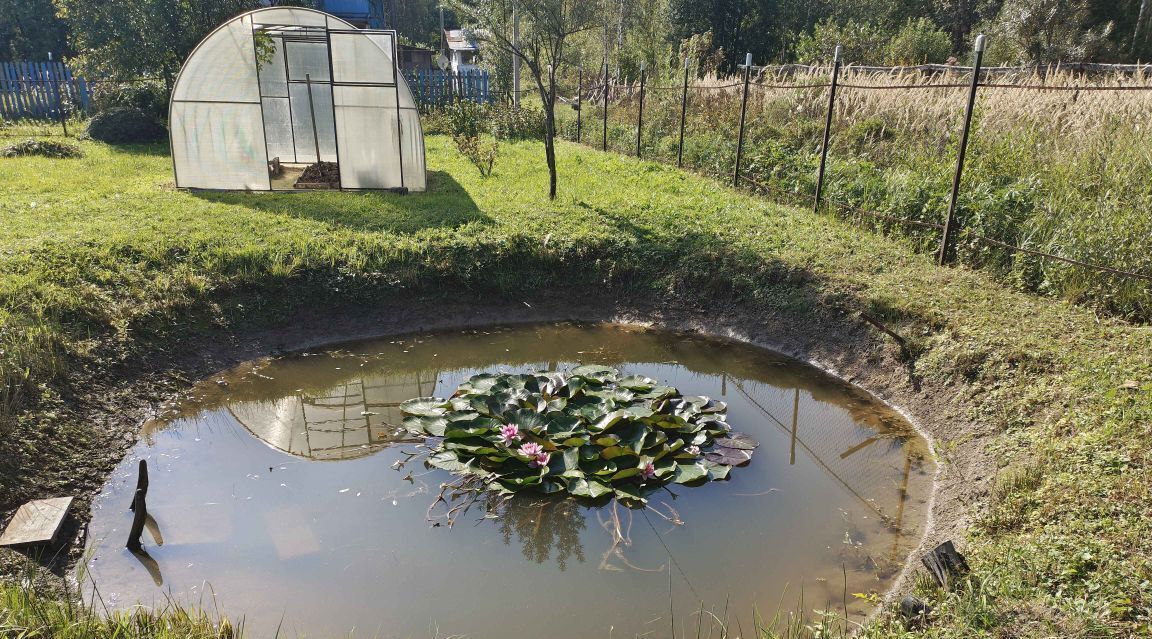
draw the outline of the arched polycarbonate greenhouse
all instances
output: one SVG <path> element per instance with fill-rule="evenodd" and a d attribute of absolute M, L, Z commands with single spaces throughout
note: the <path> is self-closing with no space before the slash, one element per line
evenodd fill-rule
<path fill-rule="evenodd" d="M 169 122 L 176 187 L 229 190 L 291 190 L 307 188 L 426 190 L 423 134 L 414 98 L 397 66 L 395 31 L 357 29 L 343 20 L 316 10 L 297 8 L 266 8 L 243 14 L 218 27 L 198 45 L 183 66 L 173 88 Z"/>

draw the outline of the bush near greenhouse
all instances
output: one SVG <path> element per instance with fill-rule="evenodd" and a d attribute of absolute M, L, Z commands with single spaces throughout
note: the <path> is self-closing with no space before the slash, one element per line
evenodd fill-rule
<path fill-rule="evenodd" d="M 118 108 L 127 108 L 140 110 L 162 121 L 166 121 L 168 116 L 169 93 L 164 83 L 159 80 L 142 80 L 130 82 L 102 82 L 94 84 L 91 107 L 94 113 L 100 113 Z"/>
<path fill-rule="evenodd" d="M 154 116 L 140 109 L 117 107 L 97 114 L 89 122 L 86 135 L 92 139 L 112 144 L 123 144 L 153 142 L 163 139 L 167 136 L 167 130 Z"/>

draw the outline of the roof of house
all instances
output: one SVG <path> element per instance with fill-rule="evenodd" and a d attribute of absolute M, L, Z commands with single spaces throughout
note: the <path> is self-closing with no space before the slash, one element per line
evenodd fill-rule
<path fill-rule="evenodd" d="M 449 50 L 470 51 L 478 51 L 479 47 L 476 41 L 471 34 L 462 29 L 445 29 L 445 37 Z"/>

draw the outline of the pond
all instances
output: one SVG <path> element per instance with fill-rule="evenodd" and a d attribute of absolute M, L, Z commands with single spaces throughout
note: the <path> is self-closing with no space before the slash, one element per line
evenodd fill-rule
<path fill-rule="evenodd" d="M 927 444 L 893 409 L 810 366 L 739 342 L 620 325 L 560 323 L 419 334 L 346 344 L 250 362 L 197 384 L 187 399 L 145 427 L 140 441 L 119 467 L 95 502 L 83 583 L 109 610 L 174 601 L 216 609 L 243 623 L 248 635 L 410 637 L 665 637 L 687 633 L 720 636 L 719 622 L 749 630 L 754 619 L 817 609 L 838 611 L 860 621 L 869 610 L 868 593 L 884 592 L 921 536 L 935 469 Z M 450 473 L 406 461 L 420 441 L 402 430 L 399 403 L 420 396 L 447 396 L 476 372 L 560 370 L 594 362 L 728 403 L 727 423 L 761 442 L 749 464 L 732 470 L 729 479 L 696 486 L 668 485 L 640 509 L 529 495 L 479 499 L 449 527 L 434 503 Z M 147 559 L 123 550 L 133 515 L 128 511 L 141 458 L 149 462 Z"/>

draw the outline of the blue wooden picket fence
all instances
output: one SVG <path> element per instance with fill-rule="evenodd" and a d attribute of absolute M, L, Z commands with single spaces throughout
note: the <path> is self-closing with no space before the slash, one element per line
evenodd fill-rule
<path fill-rule="evenodd" d="M 491 103 L 491 97 L 489 71 L 477 70 L 453 73 L 437 69 L 404 70 L 405 76 L 417 102 L 423 106 L 441 105 L 456 99 L 464 99 L 482 103 Z"/>
<path fill-rule="evenodd" d="M 70 69 L 61 62 L 0 62 L 0 117 L 11 120 L 27 118 L 46 119 L 59 119 L 62 113 L 86 112 L 91 99 L 91 86 L 82 78 L 73 75 Z"/>
<path fill-rule="evenodd" d="M 61 116 L 61 109 L 70 114 L 87 112 L 92 99 L 92 85 L 83 78 L 74 75 L 65 63 L 55 62 L 0 62 L 0 118 L 12 120 L 29 118 L 58 120 Z M 405 76 L 417 102 L 425 106 L 445 104 L 456 99 L 464 99 L 482 103 L 492 103 L 492 97 L 489 71 L 477 70 L 455 73 L 434 69 L 404 71 Z"/>

